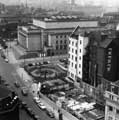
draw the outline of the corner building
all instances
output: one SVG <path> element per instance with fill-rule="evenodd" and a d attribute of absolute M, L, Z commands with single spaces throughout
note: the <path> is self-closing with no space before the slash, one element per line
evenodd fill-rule
<path fill-rule="evenodd" d="M 18 98 L 15 93 L 11 91 L 7 88 L 3 86 L 0 86 L 0 120 L 19 120 L 19 102 Z"/>

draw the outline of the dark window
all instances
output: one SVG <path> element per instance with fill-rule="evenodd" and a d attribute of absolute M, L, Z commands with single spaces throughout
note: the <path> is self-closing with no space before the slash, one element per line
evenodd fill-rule
<path fill-rule="evenodd" d="M 75 57 L 75 61 L 77 61 L 77 57 Z"/>
<path fill-rule="evenodd" d="M 64 42 L 66 45 L 67 41 L 67 40 L 65 40 Z"/>
<path fill-rule="evenodd" d="M 116 109 L 116 113 L 119 114 L 119 109 Z"/>
<path fill-rule="evenodd" d="M 77 50 L 75 50 L 75 54 L 77 54 Z"/>
<path fill-rule="evenodd" d="M 62 45 L 60 45 L 60 49 L 62 49 Z"/>
<path fill-rule="evenodd" d="M 56 41 L 56 44 L 58 44 L 58 41 Z"/>
<path fill-rule="evenodd" d="M 56 35 L 56 38 L 58 38 L 58 35 Z"/>
<path fill-rule="evenodd" d="M 62 44 L 62 40 L 61 39 L 60 44 Z"/>
<path fill-rule="evenodd" d="M 56 50 L 58 50 L 58 44 L 56 47 Z"/>
<path fill-rule="evenodd" d="M 111 106 L 109 106 L 109 111 L 113 111 L 113 107 Z"/>
<path fill-rule="evenodd" d="M 82 44 L 82 41 L 80 39 L 80 44 Z"/>
<path fill-rule="evenodd" d="M 80 48 L 80 52 L 81 54 L 81 50 Z"/>

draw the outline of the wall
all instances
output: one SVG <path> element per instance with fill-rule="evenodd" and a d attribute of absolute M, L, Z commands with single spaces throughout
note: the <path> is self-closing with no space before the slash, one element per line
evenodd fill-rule
<path fill-rule="evenodd" d="M 60 22 L 47 22 L 49 21 L 45 22 L 40 20 L 33 19 L 33 24 L 42 28 L 50 29 L 57 28 L 74 28 L 78 26 L 79 25 L 81 27 L 97 27 L 98 25 L 98 21 L 79 21 L 81 20 L 74 22 L 76 21 L 73 21 L 69 22 L 71 21 L 64 22 L 66 21 Z"/>
<path fill-rule="evenodd" d="M 42 44 L 41 40 L 41 36 L 40 33 L 36 33 L 38 34 L 32 34 L 28 35 L 28 50 L 34 51 L 35 50 L 41 50 Z"/>

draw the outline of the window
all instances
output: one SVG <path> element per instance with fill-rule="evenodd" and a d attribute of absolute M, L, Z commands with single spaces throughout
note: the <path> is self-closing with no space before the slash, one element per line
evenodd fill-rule
<path fill-rule="evenodd" d="M 72 61 L 73 59 L 73 54 L 72 56 Z"/>
<path fill-rule="evenodd" d="M 75 68 L 76 70 L 77 66 L 75 63 Z"/>
<path fill-rule="evenodd" d="M 81 54 L 81 50 L 80 48 L 80 52 Z"/>
<path fill-rule="evenodd" d="M 81 60 L 81 56 L 80 55 L 79 60 Z"/>
<path fill-rule="evenodd" d="M 72 52 L 73 54 L 74 50 L 72 47 Z"/>
<path fill-rule="evenodd" d="M 58 35 L 56 35 L 56 38 L 58 38 Z"/>
<path fill-rule="evenodd" d="M 77 61 L 77 57 L 75 57 L 75 61 Z"/>
<path fill-rule="evenodd" d="M 116 109 L 116 113 L 119 114 L 119 109 Z"/>
<path fill-rule="evenodd" d="M 62 45 L 60 45 L 60 49 L 62 49 Z"/>
<path fill-rule="evenodd" d="M 66 38 L 66 35 L 63 36 Z"/>
<path fill-rule="evenodd" d="M 60 35 L 60 38 L 62 38 L 62 35 Z"/>
<path fill-rule="evenodd" d="M 79 68 L 81 68 L 81 64 L 79 64 Z"/>
<path fill-rule="evenodd" d="M 58 45 L 56 45 L 56 50 L 58 50 Z"/>
<path fill-rule="evenodd" d="M 77 50 L 75 50 L 75 54 L 77 54 Z"/>
<path fill-rule="evenodd" d="M 66 50 L 67 49 L 67 45 L 64 45 L 64 49 Z"/>
<path fill-rule="evenodd" d="M 80 39 L 80 44 L 82 44 L 82 41 Z"/>
<path fill-rule="evenodd" d="M 57 39 L 56 44 L 58 44 L 58 40 Z"/>
<path fill-rule="evenodd" d="M 61 39 L 60 44 L 62 44 L 62 40 Z"/>
<path fill-rule="evenodd" d="M 74 45 L 74 42 L 72 40 L 72 45 Z"/>
<path fill-rule="evenodd" d="M 64 40 L 65 45 L 67 42 L 67 40 Z"/>
<path fill-rule="evenodd" d="M 109 111 L 113 111 L 113 107 L 112 106 L 108 106 L 109 110 Z"/>
<path fill-rule="evenodd" d="M 77 46 L 77 41 L 76 43 L 76 48 Z"/>
<path fill-rule="evenodd" d="M 73 64 L 72 62 L 72 66 L 73 68 Z"/>
<path fill-rule="evenodd" d="M 79 73 L 80 74 L 81 74 L 80 70 Z"/>

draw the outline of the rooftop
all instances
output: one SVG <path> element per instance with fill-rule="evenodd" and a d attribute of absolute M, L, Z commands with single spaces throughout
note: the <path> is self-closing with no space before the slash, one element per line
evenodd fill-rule
<path fill-rule="evenodd" d="M 66 16 L 60 15 L 62 16 L 56 16 L 46 17 L 39 20 L 42 20 L 46 22 L 58 22 L 56 21 L 61 22 L 65 22 L 65 21 L 67 22 L 70 21 L 68 22 L 73 21 L 71 22 L 76 21 L 99 21 L 97 19 L 91 18 L 82 18 L 78 16 L 72 16 L 74 15 L 70 16 L 71 15 Z"/>

